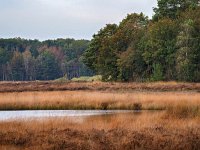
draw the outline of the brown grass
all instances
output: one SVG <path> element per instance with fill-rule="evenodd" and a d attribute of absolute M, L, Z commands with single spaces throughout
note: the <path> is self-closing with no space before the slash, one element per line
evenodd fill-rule
<path fill-rule="evenodd" d="M 183 150 L 198 150 L 200 146 L 200 101 L 199 84 L 175 83 L 154 83 L 146 84 L 132 83 L 128 84 L 120 83 L 55 83 L 51 82 L 33 83 L 5 83 L 0 83 L 0 110 L 45 109 L 133 109 L 156 110 L 166 110 L 156 112 L 152 111 L 142 112 L 136 115 L 132 114 L 128 114 L 114 115 L 71 119 L 73 118 L 58 118 L 41 120 L 15 121 L 0 122 L 0 149 L 7 149 L 48 150 L 59 150 L 63 149 L 76 150 L 122 150 L 138 150 L 149 149 L 157 150 L 161 149 L 166 150 L 178 149 Z M 38 92 L 36 90 L 43 90 Z M 39 89 L 33 89 L 37 87 Z"/>
<path fill-rule="evenodd" d="M 143 109 L 141 110 L 167 110 L 171 113 L 175 113 L 174 110 L 182 110 L 187 109 L 188 112 L 193 112 L 193 115 L 199 115 L 200 97 L 200 93 L 192 92 L 104 92 L 80 91 L 55 91 L 53 92 L 24 92 L 16 93 L 18 92 L 10 93 L 0 93 L 0 110 L 29 110 L 31 109 L 36 110 L 40 109 L 45 110 L 50 110 L 63 109 L 61 110 L 72 109 L 80 110 L 89 109 L 102 109 L 100 110 L 109 109 L 137 110 Z"/>
<path fill-rule="evenodd" d="M 142 149 L 175 149 L 194 150 L 198 150 L 200 146 L 200 119 L 186 119 L 182 120 L 178 119 L 166 119 L 163 113 L 143 113 L 138 115 L 124 114 L 125 115 L 112 116 L 105 118 L 103 116 L 78 119 L 58 119 L 38 121 L 32 120 L 34 121 L 16 122 L 4 122 L 0 123 L 0 145 L 8 146 L 13 148 L 24 149 L 50 149 L 54 150 L 67 149 L 73 150 L 77 149 L 88 150 L 99 150 L 106 149 L 104 150 L 114 149 L 119 150 L 123 149 L 127 150 Z"/>
<path fill-rule="evenodd" d="M 72 91 L 76 90 L 80 90 L 101 91 L 196 91 L 200 92 L 200 83 L 185 83 L 169 82 L 165 82 L 145 83 L 113 83 L 93 82 L 65 82 L 45 81 L 42 82 L 40 81 L 36 82 L 0 82 L 0 92 L 14 92 L 35 91 L 64 91 L 68 90 Z"/>

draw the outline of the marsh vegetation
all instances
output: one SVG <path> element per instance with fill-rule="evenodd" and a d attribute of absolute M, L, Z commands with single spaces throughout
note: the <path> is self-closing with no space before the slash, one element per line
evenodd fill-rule
<path fill-rule="evenodd" d="M 165 83 L 161 82 L 155 83 L 106 83 L 96 82 L 90 83 L 64 82 L 2 82 L 0 88 L 0 110 L 67 110 L 139 110 L 138 113 L 113 113 L 85 116 L 59 116 L 35 118 L 30 118 L 6 120 L 0 121 L 0 144 L 5 149 L 53 149 L 93 149 L 97 150 L 102 149 L 185 149 L 197 150 L 200 146 L 200 101 L 199 84 L 179 83 L 173 82 Z"/>
<path fill-rule="evenodd" d="M 0 131 L 1 145 L 14 146 L 20 148 L 37 149 L 42 144 L 42 149 L 62 149 L 66 148 L 70 149 L 101 149 L 101 146 L 119 149 L 125 146 L 129 149 L 146 148 L 150 147 L 161 148 L 159 147 L 172 148 L 189 138 L 191 139 L 187 143 L 188 149 L 199 146 L 196 138 L 199 137 L 199 128 L 198 124 L 200 120 L 199 117 L 200 113 L 199 109 L 200 103 L 200 93 L 198 93 L 198 85 L 193 91 L 189 90 L 169 91 L 162 92 L 161 83 L 147 84 L 131 84 L 85 83 L 68 83 L 71 88 L 84 85 L 92 89 L 90 85 L 100 90 L 96 90 L 60 91 L 48 91 L 6 92 L 0 93 L 0 110 L 50 110 L 69 109 L 84 110 L 88 109 L 101 110 L 151 110 L 159 110 L 159 113 L 143 112 L 139 115 L 127 114 L 109 115 L 105 116 L 85 117 L 80 123 L 80 118 L 76 118 L 62 117 L 49 119 L 20 121 L 20 120 L 1 121 L 0 125 L 1 129 Z M 162 87 L 180 87 L 181 84 L 173 83 L 165 83 Z M 114 137 L 120 134 L 121 142 L 117 144 Z M 123 87 L 116 92 L 112 90 L 120 87 Z M 184 138 L 180 140 L 177 136 L 183 136 Z M 155 90 L 151 90 L 147 91 L 148 87 Z M 112 85 L 109 90 L 107 85 Z M 159 143 L 163 140 L 163 145 Z M 164 135 L 168 132 L 168 136 Z"/>
<path fill-rule="evenodd" d="M 200 103 L 200 93 L 194 92 L 137 92 L 139 91 L 133 92 L 124 92 L 126 91 L 118 92 L 113 92 L 91 91 L 52 91 L 48 92 L 24 92 L 2 93 L 0 95 L 0 110 L 165 110 L 173 112 L 177 110 L 184 110 L 186 114 L 189 111 L 199 115 Z"/>
<path fill-rule="evenodd" d="M 164 113 L 160 112 L 161 113 L 143 113 L 135 115 L 133 114 L 126 114 L 106 116 L 99 116 L 83 118 L 65 118 L 40 120 L 16 121 L 0 122 L 0 145 L 5 145 L 14 147 L 20 149 L 51 149 L 49 150 L 58 149 L 71 149 L 69 150 L 78 149 L 90 150 L 115 149 L 165 149 L 180 149 L 197 150 L 200 146 L 200 126 L 199 128 L 200 118 L 192 118 L 182 119 L 172 118 Z"/>

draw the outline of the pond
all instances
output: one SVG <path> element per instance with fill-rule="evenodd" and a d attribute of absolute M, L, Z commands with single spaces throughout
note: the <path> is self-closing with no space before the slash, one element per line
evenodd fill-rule
<path fill-rule="evenodd" d="M 105 116 L 121 114 L 137 114 L 141 112 L 139 111 L 121 110 L 35 110 L 36 111 L 32 110 L 28 111 L 0 111 L 0 121 L 11 120 L 19 120 L 38 119 L 49 118 L 53 118 L 73 117 L 84 117 L 101 116 Z"/>

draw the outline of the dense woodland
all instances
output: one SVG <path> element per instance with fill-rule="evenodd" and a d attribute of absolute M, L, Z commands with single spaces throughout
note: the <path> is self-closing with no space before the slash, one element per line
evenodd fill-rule
<path fill-rule="evenodd" d="M 35 40 L 27 40 L 18 38 L 12 39 L 0 39 L 0 80 L 11 80 L 15 81 L 20 80 L 53 80 L 62 77 L 72 79 L 73 77 L 88 76 L 96 74 L 101 75 L 104 81 L 165 81 L 169 81 L 173 80 L 177 81 L 200 82 L 200 0 L 158 0 L 158 6 L 154 10 L 154 17 L 150 19 L 142 13 L 138 14 L 134 13 L 130 14 L 118 24 L 108 24 L 97 33 L 93 37 L 92 41 L 83 40 L 65 39 L 49 40 L 42 42 Z"/>
<path fill-rule="evenodd" d="M 154 9 L 154 15 L 151 20 L 143 14 L 129 14 L 126 18 L 121 21 L 119 25 L 113 24 L 108 24 L 92 37 L 93 38 L 89 46 L 84 55 L 84 63 L 97 73 L 102 75 L 104 81 L 158 81 L 162 80 L 166 81 L 173 80 L 179 81 L 198 82 L 200 81 L 200 0 L 158 0 L 158 7 Z"/>
<path fill-rule="evenodd" d="M 87 47 L 88 47 L 89 41 L 85 40 L 63 39 L 52 40 L 48 40 L 43 42 L 36 40 L 28 40 L 17 38 L 12 39 L 0 39 L 0 80 L 7 81 L 21 81 L 44 80 L 53 80 L 64 76 L 68 79 L 75 77 L 85 76 L 93 74 L 91 70 L 82 63 L 82 55 Z"/>

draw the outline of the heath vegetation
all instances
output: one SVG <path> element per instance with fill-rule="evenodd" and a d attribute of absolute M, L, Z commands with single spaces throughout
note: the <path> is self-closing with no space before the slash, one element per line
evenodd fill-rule
<path fill-rule="evenodd" d="M 169 114 L 174 115 L 178 115 L 181 117 L 194 117 L 200 115 L 200 93 L 196 92 L 150 92 L 152 91 L 147 92 L 137 91 L 127 92 L 123 91 L 119 92 L 104 91 L 48 91 L 44 92 L 20 92 L 4 93 L 0 93 L 0 110 L 89 110 L 125 110 L 166 110 Z"/>
<path fill-rule="evenodd" d="M 77 118 L 73 119 L 68 118 L 58 119 L 35 120 L 29 121 L 16 121 L 0 122 L 0 145 L 4 145 L 5 148 L 26 149 L 47 149 L 51 150 L 56 149 L 58 150 L 63 149 L 71 149 L 69 150 L 78 149 L 88 150 L 117 149 L 115 150 L 124 149 L 128 150 L 133 149 L 175 149 L 198 150 L 200 146 L 200 128 L 199 126 L 200 120 L 196 118 L 179 119 L 173 118 L 168 118 L 161 112 L 159 113 L 153 113 L 129 114 L 125 114 L 110 116 L 91 117 L 82 119 Z"/>

